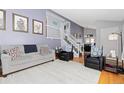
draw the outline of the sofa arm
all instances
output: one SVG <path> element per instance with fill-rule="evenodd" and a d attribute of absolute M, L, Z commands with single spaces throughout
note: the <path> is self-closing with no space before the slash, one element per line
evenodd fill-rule
<path fill-rule="evenodd" d="M 1 58 L 2 70 L 2 74 L 4 74 L 9 67 L 9 65 L 11 62 L 11 56 L 10 56 L 7 54 L 1 54 Z"/>
<path fill-rule="evenodd" d="M 7 54 L 1 54 L 1 59 L 2 63 L 8 61 L 6 62 L 11 61 L 11 56 Z"/>
<path fill-rule="evenodd" d="M 55 50 L 51 49 L 52 50 L 49 50 L 52 55 L 54 60 L 55 60 Z"/>

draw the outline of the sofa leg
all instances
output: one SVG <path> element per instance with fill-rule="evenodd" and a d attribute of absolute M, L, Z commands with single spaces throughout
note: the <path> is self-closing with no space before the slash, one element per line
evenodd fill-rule
<path fill-rule="evenodd" d="M 8 76 L 6 75 L 2 75 L 2 77 L 6 78 Z"/>

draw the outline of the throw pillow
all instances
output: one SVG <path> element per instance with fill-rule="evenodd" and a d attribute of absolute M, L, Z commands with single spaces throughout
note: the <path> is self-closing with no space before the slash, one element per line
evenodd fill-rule
<path fill-rule="evenodd" d="M 24 45 L 24 49 L 25 53 L 30 53 L 37 52 L 37 46 L 35 45 Z"/>
<path fill-rule="evenodd" d="M 49 48 L 47 47 L 40 47 L 40 53 L 41 55 L 45 55 L 49 53 Z"/>
<path fill-rule="evenodd" d="M 65 45 L 65 51 L 70 52 L 72 51 L 72 46 L 71 45 L 67 45 L 66 47 Z"/>
<path fill-rule="evenodd" d="M 100 57 L 102 54 L 102 49 L 97 48 L 96 46 L 92 46 L 91 49 L 91 57 Z"/>
<path fill-rule="evenodd" d="M 14 60 L 18 57 L 20 56 L 20 51 L 18 47 L 14 47 L 16 48 L 6 49 L 8 50 L 3 50 L 4 55 L 5 54 L 9 54 L 11 57 L 12 62 Z"/>

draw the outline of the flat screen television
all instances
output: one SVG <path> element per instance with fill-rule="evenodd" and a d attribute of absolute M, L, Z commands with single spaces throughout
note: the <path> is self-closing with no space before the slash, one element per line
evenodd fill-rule
<path fill-rule="evenodd" d="M 84 44 L 84 52 L 91 52 L 91 44 Z"/>

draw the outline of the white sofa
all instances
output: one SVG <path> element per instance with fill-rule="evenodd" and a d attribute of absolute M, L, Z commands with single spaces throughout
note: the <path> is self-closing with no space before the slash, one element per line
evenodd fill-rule
<path fill-rule="evenodd" d="M 2 71 L 2 75 L 6 75 L 11 73 L 14 72 L 27 68 L 33 66 L 43 63 L 54 60 L 55 59 L 55 55 L 54 50 L 50 50 L 49 48 L 50 52 L 48 54 L 42 55 L 40 53 L 40 47 L 44 46 L 47 47 L 46 45 L 41 45 L 40 44 L 36 45 L 37 47 L 37 52 L 27 53 L 25 53 L 24 48 L 24 46 L 22 45 L 4 45 L 0 46 L 1 55 Z M 11 60 L 11 56 L 8 54 L 3 53 L 4 50 L 14 48 L 14 47 L 18 47 L 20 51 L 20 56 L 15 59 L 16 60 Z"/>

